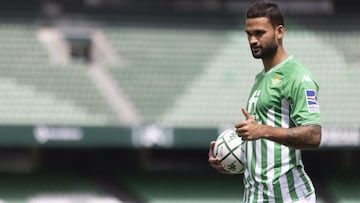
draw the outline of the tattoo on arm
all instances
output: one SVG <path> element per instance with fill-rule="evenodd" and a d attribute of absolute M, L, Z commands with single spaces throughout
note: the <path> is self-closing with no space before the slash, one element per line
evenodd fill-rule
<path fill-rule="evenodd" d="M 296 148 L 305 149 L 314 149 L 319 147 L 321 139 L 321 127 L 316 125 L 309 125 L 307 126 L 303 126 L 292 128 L 287 129 L 286 134 L 285 145 Z"/>

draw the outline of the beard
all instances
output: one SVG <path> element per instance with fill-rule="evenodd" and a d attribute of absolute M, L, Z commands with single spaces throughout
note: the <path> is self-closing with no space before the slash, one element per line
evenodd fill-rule
<path fill-rule="evenodd" d="M 257 59 L 264 58 L 266 58 L 274 56 L 277 51 L 278 47 L 278 46 L 275 41 L 275 39 L 270 42 L 271 43 L 264 45 L 266 46 L 258 46 L 260 47 L 254 46 L 250 46 L 253 57 Z"/>

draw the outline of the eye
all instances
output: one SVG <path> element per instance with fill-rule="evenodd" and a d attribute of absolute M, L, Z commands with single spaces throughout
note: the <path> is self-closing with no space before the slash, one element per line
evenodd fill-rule
<path fill-rule="evenodd" d="M 248 37 L 253 37 L 251 36 L 256 37 L 260 37 L 266 33 L 266 31 L 262 30 L 256 30 L 252 32 L 246 31 Z"/>
<path fill-rule="evenodd" d="M 259 37 L 263 35 L 264 33 L 265 35 L 265 31 L 261 30 L 258 30 L 254 32 L 254 36 Z"/>

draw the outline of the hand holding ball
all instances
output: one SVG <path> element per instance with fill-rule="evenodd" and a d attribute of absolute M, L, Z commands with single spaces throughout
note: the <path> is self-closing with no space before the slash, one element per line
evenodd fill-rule
<path fill-rule="evenodd" d="M 245 153 L 243 147 L 244 147 L 244 143 L 242 139 L 236 134 L 235 130 L 231 129 L 227 129 L 220 134 L 219 135 L 216 140 L 214 148 L 214 156 L 220 158 L 220 163 L 225 166 L 224 167 L 227 171 L 233 174 L 240 174 L 244 172 L 244 159 Z"/>

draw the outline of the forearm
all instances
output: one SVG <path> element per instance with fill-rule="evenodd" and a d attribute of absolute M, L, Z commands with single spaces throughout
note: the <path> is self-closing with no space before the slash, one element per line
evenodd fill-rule
<path fill-rule="evenodd" d="M 263 134 L 265 138 L 279 143 L 290 147 L 301 149 L 314 149 L 319 147 L 321 139 L 321 127 L 316 125 L 312 125 L 296 127 L 292 128 L 277 128 L 269 126 L 263 126 L 264 133 L 265 134 Z"/>

